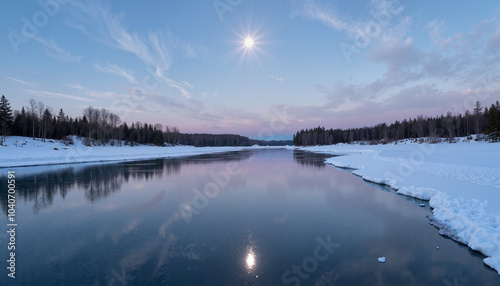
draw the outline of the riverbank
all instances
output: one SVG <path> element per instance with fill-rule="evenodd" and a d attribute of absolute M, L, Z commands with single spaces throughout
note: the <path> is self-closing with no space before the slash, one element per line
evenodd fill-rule
<path fill-rule="evenodd" d="M 175 146 L 165 147 L 138 145 L 132 147 L 128 145 L 124 145 L 120 147 L 107 145 L 103 146 L 86 146 L 80 138 L 73 138 L 72 144 L 65 144 L 64 142 L 56 140 L 47 140 L 44 142 L 40 139 L 33 140 L 32 138 L 15 136 L 8 136 L 3 146 L 0 146 L 0 168 L 13 167 L 64 164 L 98 162 L 151 159 L 162 158 L 169 158 L 242 150 L 238 147 L 209 147 Z"/>
<path fill-rule="evenodd" d="M 487 256 L 483 262 L 500 273 L 500 143 L 466 142 L 461 141 L 459 143 L 419 144 L 408 141 L 384 145 L 339 145 L 304 147 L 296 149 L 320 153 L 340 155 L 326 160 L 325 163 L 336 167 L 353 169 L 352 173 L 368 181 L 389 185 L 399 193 L 421 199 L 429 200 L 429 205 L 433 207 L 431 221 L 438 228 L 440 233 L 467 245 L 472 249 L 480 252 Z"/>

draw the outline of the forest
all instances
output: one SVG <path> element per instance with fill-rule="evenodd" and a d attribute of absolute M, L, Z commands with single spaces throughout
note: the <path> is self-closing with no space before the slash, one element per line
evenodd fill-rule
<path fill-rule="evenodd" d="M 433 117 L 428 117 L 421 115 L 414 118 L 405 119 L 401 121 L 396 121 L 390 124 L 382 123 L 369 127 L 342 129 L 326 129 L 323 127 L 319 127 L 298 131 L 293 137 L 293 144 L 297 146 L 320 145 L 328 145 L 340 143 L 367 142 L 370 144 L 383 144 L 403 139 L 426 138 L 427 142 L 434 143 L 439 142 L 443 137 L 448 142 L 453 143 L 455 137 L 469 137 L 470 140 L 483 140 L 498 141 L 500 138 L 500 105 L 498 101 L 489 107 L 483 107 L 481 103 L 477 101 L 472 111 L 467 111 L 462 115 L 461 113 L 454 115 L 450 112 L 445 115 Z M 471 134 L 479 134 L 473 138 Z"/>
<path fill-rule="evenodd" d="M 480 140 L 500 141 L 500 102 L 484 108 L 478 100 L 472 111 L 468 111 L 454 115 L 449 112 L 445 115 L 433 117 L 419 116 L 394 122 L 390 124 L 382 123 L 369 127 L 342 129 L 327 129 L 320 127 L 298 131 L 293 137 L 293 141 L 264 141 L 251 139 L 244 136 L 232 134 L 195 134 L 181 133 L 177 127 L 158 123 L 154 124 L 135 122 L 130 124 L 121 120 L 119 116 L 104 108 L 100 109 L 89 106 L 83 110 L 82 116 L 73 118 L 67 115 L 62 108 L 57 112 L 42 102 L 30 99 L 27 105 L 18 110 L 13 111 L 7 98 L 3 94 L 0 100 L 0 142 L 2 146 L 6 135 L 33 137 L 32 138 L 67 140 L 71 144 L 71 135 L 86 138 L 86 145 L 120 145 L 153 144 L 159 146 L 171 145 L 218 146 L 284 145 L 291 144 L 298 146 L 317 145 L 325 145 L 363 141 L 372 144 L 387 143 L 403 139 L 426 138 L 431 143 L 439 141 L 444 137 L 449 142 L 454 142 L 454 138 L 467 136 L 471 139 Z M 473 138 L 471 134 L 479 134 Z"/>
<path fill-rule="evenodd" d="M 191 134 L 181 133 L 177 127 L 158 123 L 152 124 L 138 122 L 130 123 L 122 122 L 119 116 L 104 108 L 98 109 L 91 106 L 84 109 L 81 117 L 72 118 L 66 114 L 62 108 L 57 112 L 42 102 L 30 99 L 27 105 L 18 110 L 13 111 L 7 98 L 3 95 L 0 100 L 0 127 L 1 135 L 0 142 L 2 146 L 6 135 L 33 137 L 31 138 L 40 138 L 44 141 L 48 139 L 66 140 L 71 144 L 71 135 L 86 138 L 86 145 L 102 145 L 107 144 L 120 146 L 124 144 L 131 146 L 138 144 L 153 144 L 158 146 L 173 145 L 216 146 L 249 146 L 255 144 L 264 144 L 264 142 L 250 139 L 244 136 L 229 134 Z"/>

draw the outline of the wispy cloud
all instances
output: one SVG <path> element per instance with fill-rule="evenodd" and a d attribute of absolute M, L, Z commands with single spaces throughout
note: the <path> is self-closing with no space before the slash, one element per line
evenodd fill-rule
<path fill-rule="evenodd" d="M 270 76 L 277 81 L 280 82 L 284 81 L 285 78 L 284 77 L 280 77 L 276 76 L 273 74 L 270 75 Z"/>
<path fill-rule="evenodd" d="M 180 94 L 186 98 L 190 98 L 191 94 L 188 90 L 192 90 L 192 85 L 186 82 L 182 81 L 176 81 L 166 77 L 163 74 L 160 70 L 157 70 L 156 75 L 157 76 L 170 86 L 178 90 L 182 93 Z"/>
<path fill-rule="evenodd" d="M 166 84 L 180 91 L 181 95 L 185 97 L 190 97 L 191 84 L 183 81 L 174 80 L 166 76 L 167 71 L 171 68 L 174 47 L 180 49 L 185 57 L 195 57 L 199 54 L 203 54 L 204 50 L 195 45 L 191 45 L 176 38 L 171 33 L 151 32 L 143 34 L 129 32 L 125 26 L 125 15 L 111 12 L 110 8 L 99 2 L 94 2 L 82 4 L 77 2 L 73 2 L 75 9 L 72 15 L 73 20 L 69 25 L 77 28 L 96 41 L 103 43 L 117 49 L 132 53 L 146 65 L 154 67 L 156 75 Z M 105 66 L 107 67 L 99 66 L 100 70 L 127 77 L 129 81 L 135 83 L 136 80 L 130 77 L 131 73 L 115 66 Z"/>
<path fill-rule="evenodd" d="M 133 76 L 131 71 L 130 70 L 126 70 L 120 66 L 107 63 L 105 65 L 95 64 L 93 66 L 96 70 L 105 73 L 120 76 L 124 78 L 129 82 L 133 84 L 139 84 L 139 81 Z"/>
<path fill-rule="evenodd" d="M 109 91 L 104 91 L 96 90 L 86 87 L 85 87 L 78 83 L 67 83 L 66 86 L 73 89 L 79 90 L 79 92 L 84 94 L 89 97 L 92 97 L 102 99 L 114 99 L 125 98 L 129 96 L 130 95 L 123 95 L 125 94 Z"/>
<path fill-rule="evenodd" d="M 82 85 L 75 83 L 70 83 L 65 85 L 71 88 L 80 90 L 84 89 Z"/>
<path fill-rule="evenodd" d="M 305 18 L 309 20 L 318 21 L 327 26 L 336 30 L 340 31 L 344 31 L 350 34 L 353 33 L 357 25 L 353 25 L 354 21 L 351 20 L 347 17 L 340 15 L 333 6 L 313 0 L 307 0 L 303 1 L 295 0 L 291 2 L 294 4 L 294 8 L 292 11 L 292 16 L 297 17 L 301 17 Z"/>
<path fill-rule="evenodd" d="M 81 61 L 82 56 L 76 56 L 72 54 L 68 51 L 56 44 L 54 40 L 52 39 L 48 40 L 40 37 L 35 37 L 35 40 L 42 44 L 45 48 L 46 52 L 49 56 L 62 63 L 66 63 L 79 62 Z"/>
<path fill-rule="evenodd" d="M 171 32 L 167 32 L 167 37 L 169 44 L 174 50 L 179 52 L 183 56 L 190 59 L 195 58 L 199 58 L 206 59 L 214 53 L 201 42 L 187 41 L 175 36 Z"/>
<path fill-rule="evenodd" d="M 19 79 L 11 77 L 5 76 L 4 77 L 4 78 L 11 80 L 15 82 L 20 83 L 26 85 L 33 86 L 37 85 L 37 84 L 29 82 Z"/>
<path fill-rule="evenodd" d="M 398 14 L 404 9 L 403 6 L 399 6 L 395 5 L 396 1 L 384 0 L 373 0 L 368 4 L 369 14 L 363 19 L 354 19 L 348 15 L 342 14 L 336 9 L 332 2 L 328 2 L 317 0 L 292 0 L 293 8 L 291 13 L 292 17 L 301 17 L 308 20 L 317 21 L 330 28 L 337 31 L 344 32 L 348 38 L 353 39 L 360 35 L 360 31 L 365 31 L 365 28 L 373 21 L 375 16 L 387 13 Z"/>
<path fill-rule="evenodd" d="M 69 25 L 80 30 L 92 39 L 98 42 L 103 43 L 118 49 L 132 53 L 149 65 L 159 65 L 166 69 L 170 66 L 170 60 L 156 53 L 155 49 L 150 45 L 152 40 L 136 33 L 129 33 L 124 26 L 124 14 L 120 14 L 109 12 L 110 8 L 96 1 L 85 3 L 76 2 L 71 2 L 74 6 L 75 10 L 68 10 L 72 12 L 72 19 Z"/>
<path fill-rule="evenodd" d="M 58 97 L 64 98 L 85 102 L 91 102 L 94 100 L 89 98 L 85 98 L 69 94 L 53 92 L 49 91 L 35 90 L 29 89 L 25 89 L 25 91 L 35 96 L 39 96 Z"/>
<path fill-rule="evenodd" d="M 439 20 L 434 20 L 427 23 L 426 27 L 430 30 L 429 34 L 432 42 L 437 45 L 441 48 L 446 48 L 447 45 L 451 42 L 451 38 L 450 37 L 444 38 L 443 34 L 444 34 L 446 28 L 445 27 L 446 24 L 444 20 L 438 21 Z"/>

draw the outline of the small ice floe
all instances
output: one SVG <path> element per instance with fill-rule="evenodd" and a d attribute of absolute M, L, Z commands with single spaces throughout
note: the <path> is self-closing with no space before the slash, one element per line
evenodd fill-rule
<path fill-rule="evenodd" d="M 424 207 L 427 206 L 423 203 L 419 204 L 420 207 Z"/>
<path fill-rule="evenodd" d="M 436 249 L 439 249 L 439 246 L 437 246 Z"/>
<path fill-rule="evenodd" d="M 386 257 L 379 257 L 378 260 L 380 263 L 385 263 L 386 261 Z"/>

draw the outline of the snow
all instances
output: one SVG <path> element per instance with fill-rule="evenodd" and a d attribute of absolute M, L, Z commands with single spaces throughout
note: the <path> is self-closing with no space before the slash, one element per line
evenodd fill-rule
<path fill-rule="evenodd" d="M 238 147 L 201 147 L 185 146 L 165 147 L 138 145 L 133 147 L 124 145 L 120 147 L 114 146 L 95 146 L 89 147 L 85 145 L 81 139 L 75 137 L 73 140 L 74 144 L 67 145 L 60 141 L 56 140 L 47 140 L 43 142 L 39 139 L 34 139 L 26 137 L 8 136 L 3 146 L 0 146 L 0 168 L 5 167 L 13 167 L 43 165 L 99 162 L 164 158 L 169 158 L 221 152 L 242 150 Z"/>
<path fill-rule="evenodd" d="M 385 263 L 386 261 L 386 257 L 379 257 L 378 260 L 380 263 Z"/>
<path fill-rule="evenodd" d="M 330 158 L 325 161 L 327 164 L 342 168 L 350 168 L 353 173 L 368 181 L 391 186 L 397 193 L 429 201 L 429 205 L 432 209 L 431 223 L 437 227 L 440 233 L 467 245 L 472 249 L 480 252 L 487 256 L 483 262 L 500 273 L 500 143 L 476 142 L 469 142 L 464 138 L 459 138 L 458 143 L 419 144 L 415 141 L 405 140 L 396 144 L 378 145 L 344 144 L 298 148 L 302 150 L 335 155 L 344 155 Z"/>

